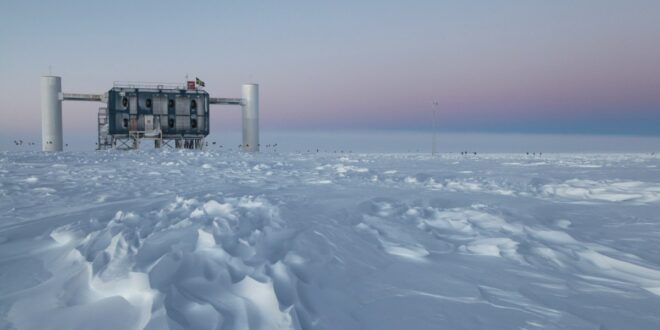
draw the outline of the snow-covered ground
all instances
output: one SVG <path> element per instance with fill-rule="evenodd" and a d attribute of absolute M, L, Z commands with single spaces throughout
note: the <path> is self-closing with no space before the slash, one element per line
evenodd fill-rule
<path fill-rule="evenodd" d="M 356 329 L 524 329 L 547 328 L 592 329 L 660 329 L 660 156 L 648 154 L 505 154 L 471 155 L 447 154 L 435 158 L 419 154 L 254 154 L 177 151 L 43 153 L 28 151 L 0 153 L 0 328 L 35 329 Z"/>

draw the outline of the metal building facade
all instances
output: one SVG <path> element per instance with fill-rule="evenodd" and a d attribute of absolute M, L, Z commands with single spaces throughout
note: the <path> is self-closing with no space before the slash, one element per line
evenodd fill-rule
<path fill-rule="evenodd" d="M 146 132 L 160 130 L 164 136 L 185 136 L 198 135 L 207 136 L 209 132 L 209 95 L 203 90 L 164 90 L 113 88 L 108 93 L 108 108 L 109 135 L 128 134 L 132 131 Z"/>
<path fill-rule="evenodd" d="M 113 145 L 117 147 L 117 140 L 128 148 L 133 148 L 137 140 L 147 137 L 155 138 L 157 148 L 163 142 L 174 141 L 177 147 L 192 148 L 199 148 L 209 133 L 209 94 L 203 90 L 197 89 L 191 90 L 178 88 L 126 87 L 114 87 L 107 92 L 107 132 Z M 126 145 L 125 140 L 131 140 L 131 145 Z"/>

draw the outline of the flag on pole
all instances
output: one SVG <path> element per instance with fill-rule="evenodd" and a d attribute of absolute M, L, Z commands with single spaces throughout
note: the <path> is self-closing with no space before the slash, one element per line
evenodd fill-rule
<path fill-rule="evenodd" d="M 205 83 L 203 81 L 196 77 L 196 84 L 200 86 L 205 87 Z"/>

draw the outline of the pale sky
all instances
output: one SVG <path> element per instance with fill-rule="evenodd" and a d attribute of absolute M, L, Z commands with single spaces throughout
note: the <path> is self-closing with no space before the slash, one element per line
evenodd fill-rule
<path fill-rule="evenodd" d="M 231 1 L 186 2 L 177 1 L 4 1 L 0 2 L 0 115 L 0 133 L 38 133 L 40 129 L 39 76 L 50 73 L 62 76 L 64 92 L 103 93 L 112 87 L 113 81 L 142 81 L 183 82 L 186 74 L 203 78 L 212 97 L 238 97 L 241 83 L 255 82 L 261 85 L 262 130 L 430 130 L 431 103 L 437 99 L 441 132 L 495 132 L 660 135 L 660 1 L 621 1 L 599 0 L 567 1 Z M 97 104 L 64 102 L 65 132 L 95 134 Z M 213 108 L 211 130 L 240 128 L 239 108 Z"/>

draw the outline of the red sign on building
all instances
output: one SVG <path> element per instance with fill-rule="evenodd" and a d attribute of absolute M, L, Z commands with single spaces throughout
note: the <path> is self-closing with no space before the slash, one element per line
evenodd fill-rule
<path fill-rule="evenodd" d="M 187 81 L 187 89 L 190 90 L 195 90 L 196 88 L 196 86 L 195 81 Z"/>

